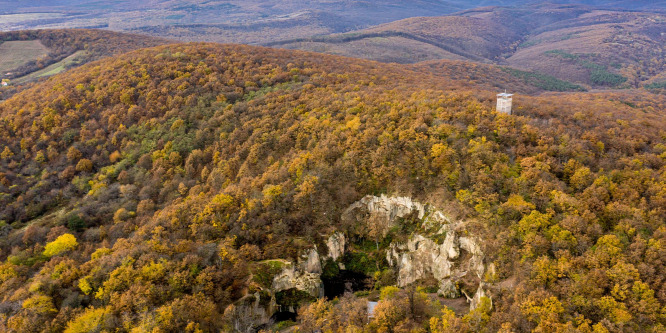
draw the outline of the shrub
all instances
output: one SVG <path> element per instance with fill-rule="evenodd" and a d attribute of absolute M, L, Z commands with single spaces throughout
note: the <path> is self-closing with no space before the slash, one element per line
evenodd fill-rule
<path fill-rule="evenodd" d="M 316 301 L 316 298 L 312 296 L 309 293 L 293 288 L 277 292 L 275 298 L 276 296 L 276 303 L 283 306 L 288 307 L 292 307 L 296 308 L 302 305 Z"/>
<path fill-rule="evenodd" d="M 612 86 L 616 86 L 621 84 L 628 80 L 627 78 L 621 75 L 608 72 L 606 69 L 598 69 L 592 71 L 590 75 L 590 79 L 592 83 L 600 85 Z"/>
<path fill-rule="evenodd" d="M 78 214 L 73 213 L 69 215 L 68 215 L 66 219 L 66 224 L 69 229 L 73 231 L 81 231 L 86 228 L 86 223 L 84 219 L 79 216 Z"/>

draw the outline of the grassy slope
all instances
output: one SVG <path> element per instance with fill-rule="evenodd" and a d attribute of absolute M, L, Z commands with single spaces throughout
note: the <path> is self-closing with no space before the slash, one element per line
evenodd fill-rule
<path fill-rule="evenodd" d="M 0 75 L 13 70 L 33 60 L 36 60 L 45 56 L 49 53 L 49 49 L 38 40 L 33 40 L 31 41 L 7 41 L 0 44 Z"/>
<path fill-rule="evenodd" d="M 18 78 L 12 82 L 21 84 L 41 78 L 52 76 L 60 73 L 68 69 L 68 68 L 80 65 L 82 61 L 85 57 L 86 51 L 78 51 L 64 59 L 43 69 L 34 72 L 19 78 Z"/>

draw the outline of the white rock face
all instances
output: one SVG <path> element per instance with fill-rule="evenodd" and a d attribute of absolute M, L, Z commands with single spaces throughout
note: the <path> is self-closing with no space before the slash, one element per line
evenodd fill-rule
<path fill-rule="evenodd" d="M 445 233 L 444 239 L 440 245 L 432 239 L 419 234 L 412 235 L 406 244 L 392 243 L 387 253 L 387 260 L 391 266 L 396 267 L 398 271 L 398 286 L 403 287 L 416 281 L 428 277 L 430 273 L 437 280 L 441 282 L 447 279 L 458 279 L 472 271 L 477 277 L 482 278 L 484 270 L 483 259 L 483 253 L 479 251 L 479 247 L 469 237 L 459 237 L 455 231 L 450 230 Z M 464 251 L 468 253 L 465 260 L 458 262 L 456 261 Z"/>
<path fill-rule="evenodd" d="M 398 218 L 403 218 L 415 212 L 420 220 L 425 216 L 426 210 L 425 206 L 417 202 L 412 201 L 410 197 L 389 197 L 382 195 L 379 197 L 368 195 L 350 206 L 343 212 L 342 217 L 343 220 L 355 219 L 359 221 L 358 214 L 369 215 L 371 219 L 376 219 L 372 222 L 382 226 L 384 237 L 390 228 L 396 225 Z"/>
<path fill-rule="evenodd" d="M 483 254 L 477 242 L 471 238 L 467 237 L 460 237 L 459 240 L 460 244 L 460 248 L 466 251 L 472 255 L 471 259 L 469 260 L 468 265 L 469 270 L 475 273 L 479 279 L 482 279 L 485 268 L 483 262 Z"/>
<path fill-rule="evenodd" d="M 334 261 L 343 256 L 345 251 L 346 239 L 343 233 L 339 232 L 336 232 L 328 238 L 326 244 L 328 248 L 328 254 L 330 258 Z"/>
<path fill-rule="evenodd" d="M 322 269 L 320 257 L 316 248 L 316 247 L 308 252 L 302 259 L 305 259 L 301 263 L 301 270 L 308 273 L 320 274 L 322 273 Z"/>
<path fill-rule="evenodd" d="M 387 253 L 387 260 L 391 266 L 396 267 L 398 271 L 398 284 L 401 288 L 425 277 L 426 278 L 430 272 L 434 278 L 440 281 L 451 276 L 452 272 L 453 264 L 452 260 L 458 257 L 458 251 L 454 244 L 455 238 L 448 235 L 443 243 L 439 245 L 432 240 L 416 233 L 406 244 L 400 244 L 392 243 Z"/>
<path fill-rule="evenodd" d="M 464 222 L 454 222 L 441 212 L 405 197 L 388 197 L 384 195 L 378 197 L 368 195 L 352 205 L 342 213 L 342 218 L 354 223 L 365 224 L 378 223 L 382 225 L 386 234 L 391 227 L 398 225 L 400 219 L 411 215 L 421 220 L 421 225 L 417 232 L 411 235 L 405 243 L 394 242 L 390 244 L 386 254 L 387 262 L 397 270 L 397 283 L 401 288 L 420 280 L 431 276 L 439 282 L 438 294 L 451 298 L 461 297 L 461 291 L 456 283 L 464 276 L 471 274 L 479 279 L 479 286 L 473 297 L 467 297 L 471 310 L 478 308 L 482 297 L 489 297 L 486 286 L 481 280 L 485 272 L 484 255 L 476 239 L 462 233 Z M 326 244 L 329 256 L 322 258 L 319 254 L 316 247 L 309 250 L 301 256 L 296 264 L 289 262 L 283 270 L 274 277 L 271 289 L 273 293 L 293 288 L 306 292 L 315 297 L 324 297 L 324 287 L 320 276 L 322 272 L 322 259 L 330 258 L 337 262 L 344 254 L 347 240 L 343 233 L 337 232 L 328 237 Z"/>
<path fill-rule="evenodd" d="M 235 304 L 228 306 L 224 312 L 224 316 L 238 332 L 248 332 L 258 323 L 264 324 L 269 322 L 276 309 L 275 299 L 272 296 L 267 303 L 265 299 L 262 306 L 261 293 L 257 292 L 257 293 L 248 295 Z M 252 301 L 248 300 L 255 299 Z"/>
<path fill-rule="evenodd" d="M 461 297 L 461 294 L 456 285 L 451 279 L 445 279 L 441 281 L 439 286 L 438 295 L 443 296 L 441 297 L 452 298 L 450 299 Z"/>
<path fill-rule="evenodd" d="M 324 297 L 324 287 L 320 278 L 321 268 L 319 273 L 305 271 L 295 268 L 297 267 L 290 262 L 282 271 L 274 277 L 271 288 L 272 292 L 277 292 L 294 288 L 306 292 L 315 297 Z"/>
<path fill-rule="evenodd" d="M 324 297 L 324 288 L 323 283 L 320 277 L 323 271 L 322 266 L 322 259 L 318 251 L 316 246 L 300 256 L 297 264 L 288 261 L 286 267 L 278 274 L 274 277 L 271 288 L 272 292 L 275 293 L 280 291 L 294 288 L 306 292 L 315 297 Z M 339 232 L 330 236 L 327 241 L 329 255 L 334 261 L 343 255 L 346 242 L 345 235 Z"/>
<path fill-rule="evenodd" d="M 420 231 L 410 236 L 406 243 L 391 243 L 387 252 L 386 257 L 389 265 L 396 268 L 398 275 L 397 282 L 400 287 L 404 287 L 418 280 L 433 276 L 439 283 L 439 294 L 448 297 L 459 297 L 460 293 L 455 283 L 470 272 L 482 280 L 485 269 L 483 261 L 484 255 L 478 243 L 474 238 L 467 236 L 461 236 L 460 232 L 465 225 L 461 222 L 454 222 L 441 212 L 414 201 L 406 197 L 389 197 L 382 195 L 381 197 L 367 196 L 350 206 L 343 214 L 343 219 L 367 219 L 373 223 L 382 222 L 387 226 L 386 230 L 396 225 L 399 218 L 414 214 L 422 221 Z M 474 298 L 470 300 L 474 307 L 478 306 L 481 297 L 486 296 L 482 284 L 477 291 Z"/>
<path fill-rule="evenodd" d="M 481 300 L 483 297 L 487 297 L 490 301 L 490 305 L 492 308 L 492 299 L 485 291 L 486 284 L 485 283 L 481 283 L 478 288 L 471 301 L 470 302 L 470 311 L 472 311 L 479 307 L 481 304 Z"/>

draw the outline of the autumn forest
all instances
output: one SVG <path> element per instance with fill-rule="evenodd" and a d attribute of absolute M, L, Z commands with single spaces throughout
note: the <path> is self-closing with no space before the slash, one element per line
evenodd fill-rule
<path fill-rule="evenodd" d="M 665 332 L 666 320 L 666 96 L 659 90 L 632 89 L 515 94 L 513 115 L 495 112 L 494 76 L 512 77 L 503 70 L 486 71 L 476 65 L 449 67 L 447 75 L 415 67 L 299 51 L 236 45 L 192 43 L 156 46 L 94 61 L 26 87 L 0 103 L 0 332 L 333 332 Z M 418 234 L 432 235 L 431 244 L 443 245 L 453 229 L 437 235 L 423 221 L 432 221 L 439 211 L 452 226 L 461 249 L 472 238 L 479 249 L 462 251 L 452 264 L 460 265 L 482 252 L 483 275 L 460 274 L 451 291 L 462 300 L 481 289 L 486 294 L 460 311 L 441 295 L 442 281 L 430 275 L 407 284 L 388 253 Z M 405 197 L 424 204 L 425 216 L 403 215 L 389 228 L 375 221 L 346 218 L 350 207 L 366 198 Z M 330 283 L 344 276 L 361 281 L 332 297 L 318 297 L 300 286 L 277 289 L 280 273 L 315 256 L 316 281 L 329 293 Z M 332 253 L 331 236 L 339 234 L 346 239 L 338 258 Z M 371 317 L 367 312 L 368 302 L 377 302 Z M 163 44 L 149 39 L 141 47 Z M 471 70 L 479 84 L 469 84 Z"/>

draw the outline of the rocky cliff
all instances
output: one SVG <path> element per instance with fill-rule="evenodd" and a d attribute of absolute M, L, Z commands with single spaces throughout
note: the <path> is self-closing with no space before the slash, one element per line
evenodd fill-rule
<path fill-rule="evenodd" d="M 420 224 L 406 242 L 392 242 L 386 251 L 386 258 L 390 266 L 397 270 L 397 284 L 401 287 L 432 277 L 439 282 L 438 294 L 451 298 L 459 297 L 464 290 L 460 290 L 457 282 L 464 277 L 475 280 L 478 287 L 474 292 L 474 297 L 468 297 L 471 309 L 477 308 L 481 297 L 488 296 L 481 279 L 485 271 L 484 256 L 476 238 L 467 235 L 464 222 L 454 222 L 441 212 L 427 205 L 422 204 L 406 197 L 388 197 L 367 196 L 350 206 L 343 214 L 343 219 L 357 219 L 358 223 L 380 223 L 386 231 L 400 223 L 400 218 L 414 216 Z"/>
<path fill-rule="evenodd" d="M 438 282 L 438 294 L 450 298 L 466 297 L 472 311 L 480 304 L 482 296 L 490 298 L 487 284 L 482 281 L 487 268 L 484 263 L 484 255 L 477 239 L 468 234 L 465 222 L 453 221 L 440 211 L 406 197 L 383 196 L 367 196 L 356 202 L 346 209 L 340 218 L 344 221 L 361 226 L 361 230 L 368 230 L 371 223 L 379 226 L 381 237 L 386 237 L 391 229 L 398 226 L 406 217 L 416 221 L 418 227 L 403 241 L 391 241 L 387 248 L 381 248 L 389 265 L 396 273 L 398 286 L 403 287 L 432 277 Z M 270 288 L 271 302 L 266 306 L 259 306 L 257 301 L 247 305 L 246 310 L 263 318 L 269 318 L 271 313 L 275 308 L 275 294 L 288 290 L 298 290 L 318 299 L 324 296 L 324 285 L 321 278 L 324 264 L 331 260 L 344 270 L 343 260 L 349 246 L 347 237 L 341 232 L 335 232 L 326 238 L 327 255 L 321 255 L 316 246 L 305 252 L 294 262 L 281 260 L 281 270 L 273 276 Z M 469 280 L 475 281 L 475 289 L 464 290 L 459 282 L 464 278 L 469 286 Z"/>
<path fill-rule="evenodd" d="M 299 262 L 296 264 L 288 261 L 283 270 L 274 277 L 271 289 L 273 293 L 294 288 L 295 289 L 306 292 L 312 296 L 319 298 L 324 296 L 324 287 L 320 277 L 322 272 L 321 260 L 316 247 L 315 247 L 299 258 Z"/>

